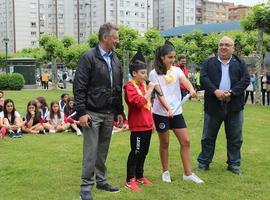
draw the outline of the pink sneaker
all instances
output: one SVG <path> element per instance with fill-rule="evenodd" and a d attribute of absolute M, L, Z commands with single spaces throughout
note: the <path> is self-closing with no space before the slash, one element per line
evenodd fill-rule
<path fill-rule="evenodd" d="M 131 179 L 130 180 L 130 181 L 125 183 L 125 187 L 135 192 L 139 192 L 141 189 L 137 184 L 136 180 L 137 179 L 133 178 Z"/>
<path fill-rule="evenodd" d="M 154 184 L 153 183 L 145 177 L 143 177 L 139 179 L 136 179 L 137 182 L 142 184 L 150 186 Z"/>

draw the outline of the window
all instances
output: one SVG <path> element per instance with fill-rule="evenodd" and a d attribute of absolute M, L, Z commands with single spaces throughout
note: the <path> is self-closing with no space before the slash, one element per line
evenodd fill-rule
<path fill-rule="evenodd" d="M 120 10 L 120 16 L 124 16 L 124 11 L 122 10 Z"/>
<path fill-rule="evenodd" d="M 30 25 L 30 27 L 35 28 L 36 26 L 36 22 L 31 22 Z"/>
<path fill-rule="evenodd" d="M 114 16 L 114 11 L 112 10 L 110 10 L 110 16 Z"/>
<path fill-rule="evenodd" d="M 36 43 L 36 41 L 31 41 L 31 46 L 34 46 Z"/>
<path fill-rule="evenodd" d="M 31 36 L 36 36 L 36 32 L 34 31 L 32 31 L 31 34 Z"/>
<path fill-rule="evenodd" d="M 31 9 L 35 9 L 36 8 L 36 4 L 31 3 L 30 6 Z"/>

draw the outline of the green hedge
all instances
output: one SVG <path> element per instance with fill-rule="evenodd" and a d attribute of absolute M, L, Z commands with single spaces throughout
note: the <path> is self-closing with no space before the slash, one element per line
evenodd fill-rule
<path fill-rule="evenodd" d="M 25 83 L 24 77 L 20 74 L 18 73 L 14 73 L 12 74 L 0 74 L 0 90 L 21 90 L 23 87 Z"/>

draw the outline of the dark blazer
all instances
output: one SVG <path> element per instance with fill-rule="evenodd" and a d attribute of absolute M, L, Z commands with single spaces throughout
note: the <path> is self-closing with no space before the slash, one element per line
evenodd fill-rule
<path fill-rule="evenodd" d="M 122 88 L 123 74 L 120 62 L 115 52 L 112 53 L 111 58 L 111 63 L 113 75 L 113 86 L 111 86 L 109 71 L 106 61 L 102 57 L 100 52 L 98 46 L 97 46 L 84 54 L 79 60 L 74 79 L 73 85 L 73 89 L 75 104 L 75 109 L 79 117 L 87 113 L 87 110 L 102 113 L 115 113 L 119 114 L 123 113 L 122 94 Z"/>
<path fill-rule="evenodd" d="M 201 70 L 200 77 L 201 87 L 205 92 L 205 96 L 204 109 L 208 114 L 213 115 L 218 114 L 222 110 L 224 103 L 218 100 L 214 93 L 215 90 L 220 88 L 219 87 L 222 75 L 221 63 L 218 59 L 218 57 L 211 57 L 205 61 L 203 66 Z M 250 78 L 248 72 L 247 67 L 244 61 L 240 60 L 237 56 L 233 55 L 230 61 L 229 66 L 229 72 L 231 83 L 231 101 L 227 104 L 230 111 L 239 111 L 243 110 L 244 106 L 244 93 L 246 89 L 250 82 Z"/>

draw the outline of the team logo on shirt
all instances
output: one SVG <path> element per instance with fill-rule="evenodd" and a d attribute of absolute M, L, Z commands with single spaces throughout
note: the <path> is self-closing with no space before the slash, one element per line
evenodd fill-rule
<path fill-rule="evenodd" d="M 159 126 L 160 129 L 164 129 L 166 127 L 165 123 L 160 123 Z"/>

